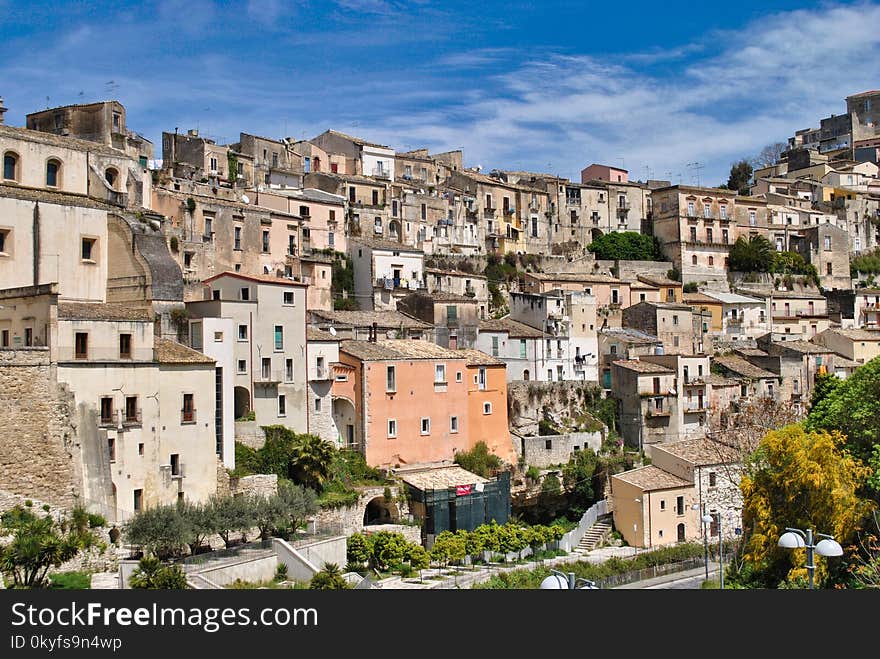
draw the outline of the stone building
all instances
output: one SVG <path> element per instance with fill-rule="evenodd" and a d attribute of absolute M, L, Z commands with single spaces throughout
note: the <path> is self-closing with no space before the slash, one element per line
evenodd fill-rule
<path fill-rule="evenodd" d="M 627 445 L 643 450 L 645 446 L 660 442 L 679 440 L 678 411 L 679 402 L 676 381 L 676 371 L 669 367 L 640 359 L 616 360 L 611 363 L 611 395 L 619 400 L 620 433 Z"/>
<path fill-rule="evenodd" d="M 439 345 L 453 349 L 475 347 L 480 319 L 478 305 L 475 298 L 444 291 L 429 294 L 424 291 L 412 291 L 397 301 L 397 310 L 415 318 L 434 325 L 434 340 Z"/>
<path fill-rule="evenodd" d="M 689 304 L 641 302 L 623 309 L 623 316 L 622 323 L 624 327 L 636 329 L 658 337 L 662 342 L 665 349 L 686 354 L 693 354 L 702 352 L 701 337 L 694 332 L 693 311 Z"/>
<path fill-rule="evenodd" d="M 423 273 L 424 253 L 420 250 L 387 240 L 358 238 L 351 241 L 351 258 L 354 271 L 354 297 L 361 309 L 366 311 L 377 310 L 395 310 L 397 301 L 412 291 L 423 289 L 425 285 Z"/>
<path fill-rule="evenodd" d="M 344 428 L 337 427 L 334 419 L 332 389 L 336 376 L 344 372 L 339 370 L 339 338 L 332 334 L 313 328 L 307 328 L 308 380 L 309 385 L 308 400 L 308 432 L 334 444 L 339 447 L 343 446 L 343 438 Z"/>
<path fill-rule="evenodd" d="M 245 184 L 254 186 L 263 185 L 272 187 L 291 188 L 302 188 L 303 164 L 303 156 L 295 151 L 289 138 L 284 140 L 277 140 L 244 133 L 240 133 L 239 142 L 229 145 L 231 149 L 241 156 L 245 156 L 252 163 L 253 175 L 243 180 Z"/>

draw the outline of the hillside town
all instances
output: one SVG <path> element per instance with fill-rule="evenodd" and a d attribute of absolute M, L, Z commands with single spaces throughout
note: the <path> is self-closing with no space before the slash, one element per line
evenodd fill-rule
<path fill-rule="evenodd" d="M 429 552 L 451 534 L 517 521 L 547 528 L 567 511 L 569 524 L 554 546 L 576 554 L 611 545 L 645 551 L 692 542 L 704 547 L 737 541 L 744 533 L 743 466 L 766 432 L 806 418 L 829 376 L 846 383 L 880 352 L 880 116 L 880 91 L 852 91 L 832 115 L 790 135 L 769 158 L 719 186 L 640 178 L 621 167 L 585 160 L 577 181 L 546 173 L 468 166 L 467 149 L 436 153 L 381 144 L 329 128 L 311 139 L 245 134 L 223 145 L 194 128 L 167 127 L 156 145 L 129 125 L 123 102 L 110 100 L 32 111 L 22 127 L 4 124 L 5 98 L 0 105 L 0 512 L 25 505 L 59 514 L 83 508 L 118 551 L 90 554 L 104 572 L 114 572 L 135 543 L 126 533 L 148 512 L 253 497 L 286 497 L 297 486 L 317 497 L 270 552 L 304 580 L 314 576 L 327 556 L 294 544 L 298 528 L 321 539 L 340 568 L 351 564 L 351 539 L 394 531 Z M 272 525 L 254 517 L 172 554 L 190 555 L 268 537 Z M 219 577 L 191 573 L 189 588 L 217 587 Z"/>

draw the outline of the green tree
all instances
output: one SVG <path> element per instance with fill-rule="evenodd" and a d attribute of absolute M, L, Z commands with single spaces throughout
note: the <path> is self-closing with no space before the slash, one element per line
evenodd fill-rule
<path fill-rule="evenodd" d="M 462 534 L 446 530 L 436 536 L 430 553 L 431 559 L 444 565 L 451 563 L 458 563 L 462 561 L 467 554 L 466 545 L 466 537 Z"/>
<path fill-rule="evenodd" d="M 380 531 L 372 536 L 372 554 L 371 561 L 374 567 L 383 572 L 392 566 L 401 563 L 406 552 L 407 542 L 401 533 L 386 531 Z"/>
<path fill-rule="evenodd" d="M 0 537 L 9 536 L 6 543 L 0 547 L 0 571 L 4 576 L 8 588 L 43 588 L 49 586 L 47 576 L 48 570 L 72 559 L 82 551 L 98 543 L 98 539 L 88 527 L 88 515 L 80 506 L 75 509 L 71 518 L 56 520 L 49 514 L 39 516 L 31 510 L 29 505 L 12 507 L 0 516 Z"/>
<path fill-rule="evenodd" d="M 844 450 L 845 438 L 838 432 L 806 432 L 801 424 L 793 424 L 766 434 L 752 458 L 752 466 L 742 478 L 744 539 L 743 558 L 752 580 L 764 587 L 774 587 L 783 582 L 805 578 L 803 551 L 781 550 L 776 544 L 785 527 L 808 528 L 833 535 L 842 544 L 848 543 L 873 507 L 872 502 L 861 498 L 858 493 L 869 473 L 868 469 Z M 816 576 L 825 574 L 822 568 Z"/>
<path fill-rule="evenodd" d="M 499 526 L 494 519 L 490 523 L 479 525 L 472 531 L 472 535 L 479 537 L 483 550 L 492 553 L 497 553 L 501 551 L 499 531 Z"/>
<path fill-rule="evenodd" d="M 160 505 L 140 511 L 129 520 L 123 527 L 124 534 L 130 544 L 142 547 L 147 553 L 155 555 L 161 559 L 165 559 L 179 554 L 183 548 L 193 539 L 188 523 L 178 510 L 177 505 Z"/>
<path fill-rule="evenodd" d="M 588 246 L 588 250 L 594 254 L 596 259 L 607 260 L 629 260 L 652 261 L 662 260 L 658 242 L 653 236 L 634 232 L 612 232 L 598 237 Z"/>
<path fill-rule="evenodd" d="M 278 498 L 280 503 L 282 515 L 291 534 L 295 534 L 297 530 L 303 525 L 308 517 L 317 511 L 317 495 L 313 490 L 283 480 L 278 483 Z"/>
<path fill-rule="evenodd" d="M 430 563 L 430 556 L 426 549 L 418 543 L 409 542 L 406 548 L 404 556 L 404 560 L 408 562 L 410 566 L 413 570 L 421 570 L 429 567 Z"/>
<path fill-rule="evenodd" d="M 212 498 L 210 502 L 211 512 L 215 521 L 217 532 L 223 540 L 227 548 L 233 544 L 234 540 L 233 533 L 246 533 L 253 525 L 253 513 L 249 499 L 243 496 L 223 496 Z"/>
<path fill-rule="evenodd" d="M 330 474 L 330 469 L 336 449 L 332 444 L 315 435 L 306 434 L 298 436 L 298 441 L 294 444 L 290 460 L 290 475 L 293 480 L 307 487 L 318 490 Z"/>
<path fill-rule="evenodd" d="M 265 542 L 271 537 L 272 531 L 285 526 L 289 519 L 287 515 L 288 508 L 283 498 L 276 494 L 268 497 L 255 495 L 250 495 L 248 503 L 252 516 L 252 524 L 259 529 L 261 540 Z"/>
<path fill-rule="evenodd" d="M 360 533 L 355 533 L 347 538 L 347 561 L 350 565 L 362 567 L 368 564 L 372 555 L 372 544 L 371 537 Z"/>
<path fill-rule="evenodd" d="M 213 515 L 213 510 L 211 506 L 186 500 L 177 503 L 177 513 L 182 518 L 186 531 L 186 543 L 189 547 L 191 554 L 196 554 L 200 547 L 204 546 L 208 538 L 217 532 L 216 520 Z"/>
<path fill-rule="evenodd" d="M 842 384 L 843 380 L 834 374 L 830 373 L 820 373 L 816 375 L 810 401 L 810 409 L 816 408 L 819 404 L 836 390 L 838 386 Z"/>
<path fill-rule="evenodd" d="M 730 190 L 734 190 L 743 195 L 748 195 L 749 191 L 749 185 L 753 172 L 752 165 L 746 160 L 741 160 L 731 165 L 729 176 L 726 187 Z"/>
<path fill-rule="evenodd" d="M 470 451 L 459 451 L 455 453 L 454 459 L 455 463 L 468 471 L 483 477 L 491 477 L 502 466 L 503 462 L 500 457 L 490 452 L 487 445 L 484 441 L 478 441 Z"/>
<path fill-rule="evenodd" d="M 596 499 L 592 484 L 598 463 L 597 454 L 591 449 L 585 448 L 575 452 L 570 460 L 563 468 L 563 482 L 568 498 L 569 517 L 579 518 L 594 503 Z"/>
<path fill-rule="evenodd" d="M 734 271 L 749 272 L 769 272 L 773 261 L 774 248 L 767 238 L 757 234 L 745 239 L 742 235 L 736 240 L 729 253 L 729 269 Z"/>
<path fill-rule="evenodd" d="M 325 562 L 321 570 L 313 575 L 309 585 L 309 589 L 316 590 L 341 590 L 348 589 L 349 585 L 343 577 L 342 572 L 338 564 L 334 563 Z"/>
<path fill-rule="evenodd" d="M 187 588 L 186 577 L 180 565 L 166 565 L 158 558 L 154 556 L 146 556 L 141 558 L 130 578 L 130 587 L 134 589 L 160 589 L 167 590 L 172 589 L 179 590 Z"/>

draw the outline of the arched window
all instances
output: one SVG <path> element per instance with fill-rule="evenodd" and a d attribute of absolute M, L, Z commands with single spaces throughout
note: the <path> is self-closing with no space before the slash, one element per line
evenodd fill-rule
<path fill-rule="evenodd" d="M 3 178 L 6 180 L 19 181 L 19 159 L 18 155 L 12 152 L 4 152 L 3 167 Z"/>
<path fill-rule="evenodd" d="M 116 182 L 118 178 L 118 171 L 114 168 L 108 168 L 105 172 L 105 178 L 107 182 L 110 186 L 115 188 Z"/>
<path fill-rule="evenodd" d="M 692 265 L 697 265 L 697 257 L 698 256 L 694 255 L 692 257 Z"/>
<path fill-rule="evenodd" d="M 523 380 L 528 381 L 530 380 L 530 373 L 528 369 L 525 369 L 523 372 Z"/>
<path fill-rule="evenodd" d="M 708 264 L 711 268 L 714 264 L 714 258 L 713 256 L 709 256 L 708 259 Z"/>
<path fill-rule="evenodd" d="M 60 187 L 61 163 L 58 159 L 51 159 L 47 161 L 46 170 L 46 185 L 50 187 Z"/>

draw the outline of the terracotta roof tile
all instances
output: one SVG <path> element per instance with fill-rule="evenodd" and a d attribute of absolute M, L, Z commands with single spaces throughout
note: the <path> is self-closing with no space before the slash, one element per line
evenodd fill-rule
<path fill-rule="evenodd" d="M 693 483 L 679 477 L 655 466 L 647 466 L 616 474 L 612 478 L 619 479 L 623 481 L 636 486 L 645 491 L 661 490 L 675 488 L 692 487 Z"/>

